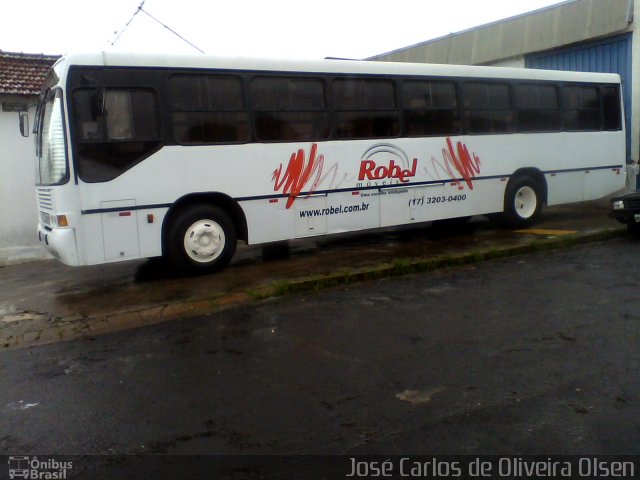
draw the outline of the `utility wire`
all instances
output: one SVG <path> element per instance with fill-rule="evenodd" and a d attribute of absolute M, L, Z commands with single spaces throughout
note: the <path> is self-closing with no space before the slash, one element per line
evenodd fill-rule
<path fill-rule="evenodd" d="M 125 25 L 120 31 L 116 31 L 117 35 L 115 39 L 111 42 L 111 46 L 112 46 L 118 41 L 121 36 L 129 26 L 137 14 L 141 11 L 146 0 L 143 0 L 140 4 L 137 9 L 129 20 Z"/>
<path fill-rule="evenodd" d="M 204 54 L 205 52 L 192 43 L 185 39 L 185 38 L 169 27 L 161 22 L 146 11 L 146 10 L 142 9 L 142 3 L 140 7 L 139 6 L 139 11 L 141 11 L 159 24 L 168 30 L 182 40 L 200 52 Z"/>
<path fill-rule="evenodd" d="M 143 0 L 138 7 L 130 19 L 111 44 L 113 46 L 117 42 L 120 37 L 129 26 L 137 14 L 141 12 L 145 14 L 157 23 L 168 30 L 186 43 L 194 48 L 200 52 L 204 54 L 205 52 L 192 43 L 182 36 L 165 24 L 153 16 L 143 8 L 144 4 L 146 0 Z"/>

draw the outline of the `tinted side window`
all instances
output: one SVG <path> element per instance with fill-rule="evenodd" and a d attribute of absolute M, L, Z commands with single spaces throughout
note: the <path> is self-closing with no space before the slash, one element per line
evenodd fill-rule
<path fill-rule="evenodd" d="M 336 110 L 346 111 L 349 110 L 387 110 L 394 109 L 396 105 L 394 86 L 393 82 L 385 80 L 371 79 L 336 79 L 333 83 L 333 96 Z"/>
<path fill-rule="evenodd" d="M 594 86 L 564 86 L 562 90 L 562 97 L 564 113 L 563 116 L 564 129 L 571 131 L 596 131 L 601 129 L 601 114 L 598 91 L 598 88 Z"/>
<path fill-rule="evenodd" d="M 376 79 L 350 78 L 339 78 L 332 81 L 333 104 L 335 112 L 335 133 L 338 138 L 371 138 L 394 137 L 399 134 L 399 117 L 396 107 L 395 85 L 392 81 Z"/>
<path fill-rule="evenodd" d="M 562 126 L 562 116 L 559 108 L 558 93 L 556 85 L 540 84 L 520 84 L 515 87 L 515 95 L 517 111 L 517 130 L 523 132 L 544 132 L 559 131 Z"/>
<path fill-rule="evenodd" d="M 256 111 L 276 111 L 325 110 L 325 98 L 323 80 L 312 78 L 278 77 L 256 77 L 251 82 L 251 91 L 253 107 Z"/>
<path fill-rule="evenodd" d="M 251 80 L 251 96 L 255 119 L 256 137 L 258 141 L 310 141 L 326 139 L 330 134 L 329 118 L 326 108 L 326 99 L 324 85 L 322 79 L 303 77 L 277 77 L 257 77 Z"/>
<path fill-rule="evenodd" d="M 619 88 L 616 86 L 601 87 L 601 92 L 603 108 L 603 126 L 604 130 L 620 130 L 622 125 L 621 118 L 621 112 Z"/>
<path fill-rule="evenodd" d="M 170 78 L 171 96 L 171 103 L 173 111 L 237 111 L 244 109 L 244 103 L 242 91 L 242 85 L 240 79 L 232 76 L 213 76 L 175 75 Z"/>
<path fill-rule="evenodd" d="M 82 89 L 74 92 L 74 111 L 78 136 L 81 142 L 102 141 L 131 140 L 136 139 L 140 140 L 155 139 L 159 137 L 157 110 L 157 102 L 154 94 L 151 90 L 141 89 Z"/>
<path fill-rule="evenodd" d="M 149 89 L 103 88 L 75 90 L 72 97 L 74 120 L 74 127 L 76 131 L 79 175 L 82 180 L 88 182 L 101 182 L 113 179 L 145 158 L 161 146 L 158 111 L 158 102 L 154 91 Z"/>
<path fill-rule="evenodd" d="M 464 124 L 465 130 L 469 133 L 505 133 L 512 132 L 514 128 L 514 118 L 511 103 L 509 85 L 505 83 L 491 82 L 466 82 L 463 87 Z"/>
<path fill-rule="evenodd" d="M 402 82 L 402 92 L 403 112 L 405 131 L 408 136 L 420 136 L 456 134 L 460 132 L 460 123 L 458 105 L 455 84 L 451 82 L 437 81 L 411 81 Z"/>
<path fill-rule="evenodd" d="M 228 143 L 241 143 L 249 140 L 250 130 L 244 99 L 241 79 L 233 76 L 179 75 L 175 75 L 170 78 L 169 84 L 170 90 L 170 104 L 173 110 L 172 118 L 174 137 L 177 142 L 183 144 Z"/>

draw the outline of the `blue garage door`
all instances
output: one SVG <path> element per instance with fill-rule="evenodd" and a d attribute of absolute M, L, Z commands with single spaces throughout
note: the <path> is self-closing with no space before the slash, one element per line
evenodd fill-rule
<path fill-rule="evenodd" d="M 627 162 L 631 157 L 630 151 L 631 137 L 631 92 L 632 70 L 631 46 L 632 34 L 628 33 L 602 40 L 585 43 L 576 46 L 563 48 L 541 53 L 532 54 L 525 57 L 525 67 L 530 68 L 575 71 L 617 73 L 621 76 L 623 84 L 623 93 L 627 132 Z"/>

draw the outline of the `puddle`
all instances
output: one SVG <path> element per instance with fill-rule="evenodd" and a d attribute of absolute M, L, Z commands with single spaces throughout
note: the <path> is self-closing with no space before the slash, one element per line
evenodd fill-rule
<path fill-rule="evenodd" d="M 426 391 L 410 390 L 406 390 L 403 392 L 396 394 L 396 396 L 399 400 L 406 401 L 415 405 L 422 404 L 430 402 L 433 396 L 447 389 L 444 387 L 437 387 Z"/>

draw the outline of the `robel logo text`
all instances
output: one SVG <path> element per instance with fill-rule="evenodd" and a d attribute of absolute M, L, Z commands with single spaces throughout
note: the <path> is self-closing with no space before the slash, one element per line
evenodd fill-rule
<path fill-rule="evenodd" d="M 405 170 L 395 163 L 395 160 L 390 160 L 388 166 L 378 166 L 374 160 L 362 160 L 361 162 L 358 179 L 362 181 L 366 179 L 371 180 L 396 179 L 403 183 L 407 183 L 409 178 L 415 176 L 417 167 L 417 159 L 414 157 L 411 168 Z"/>

